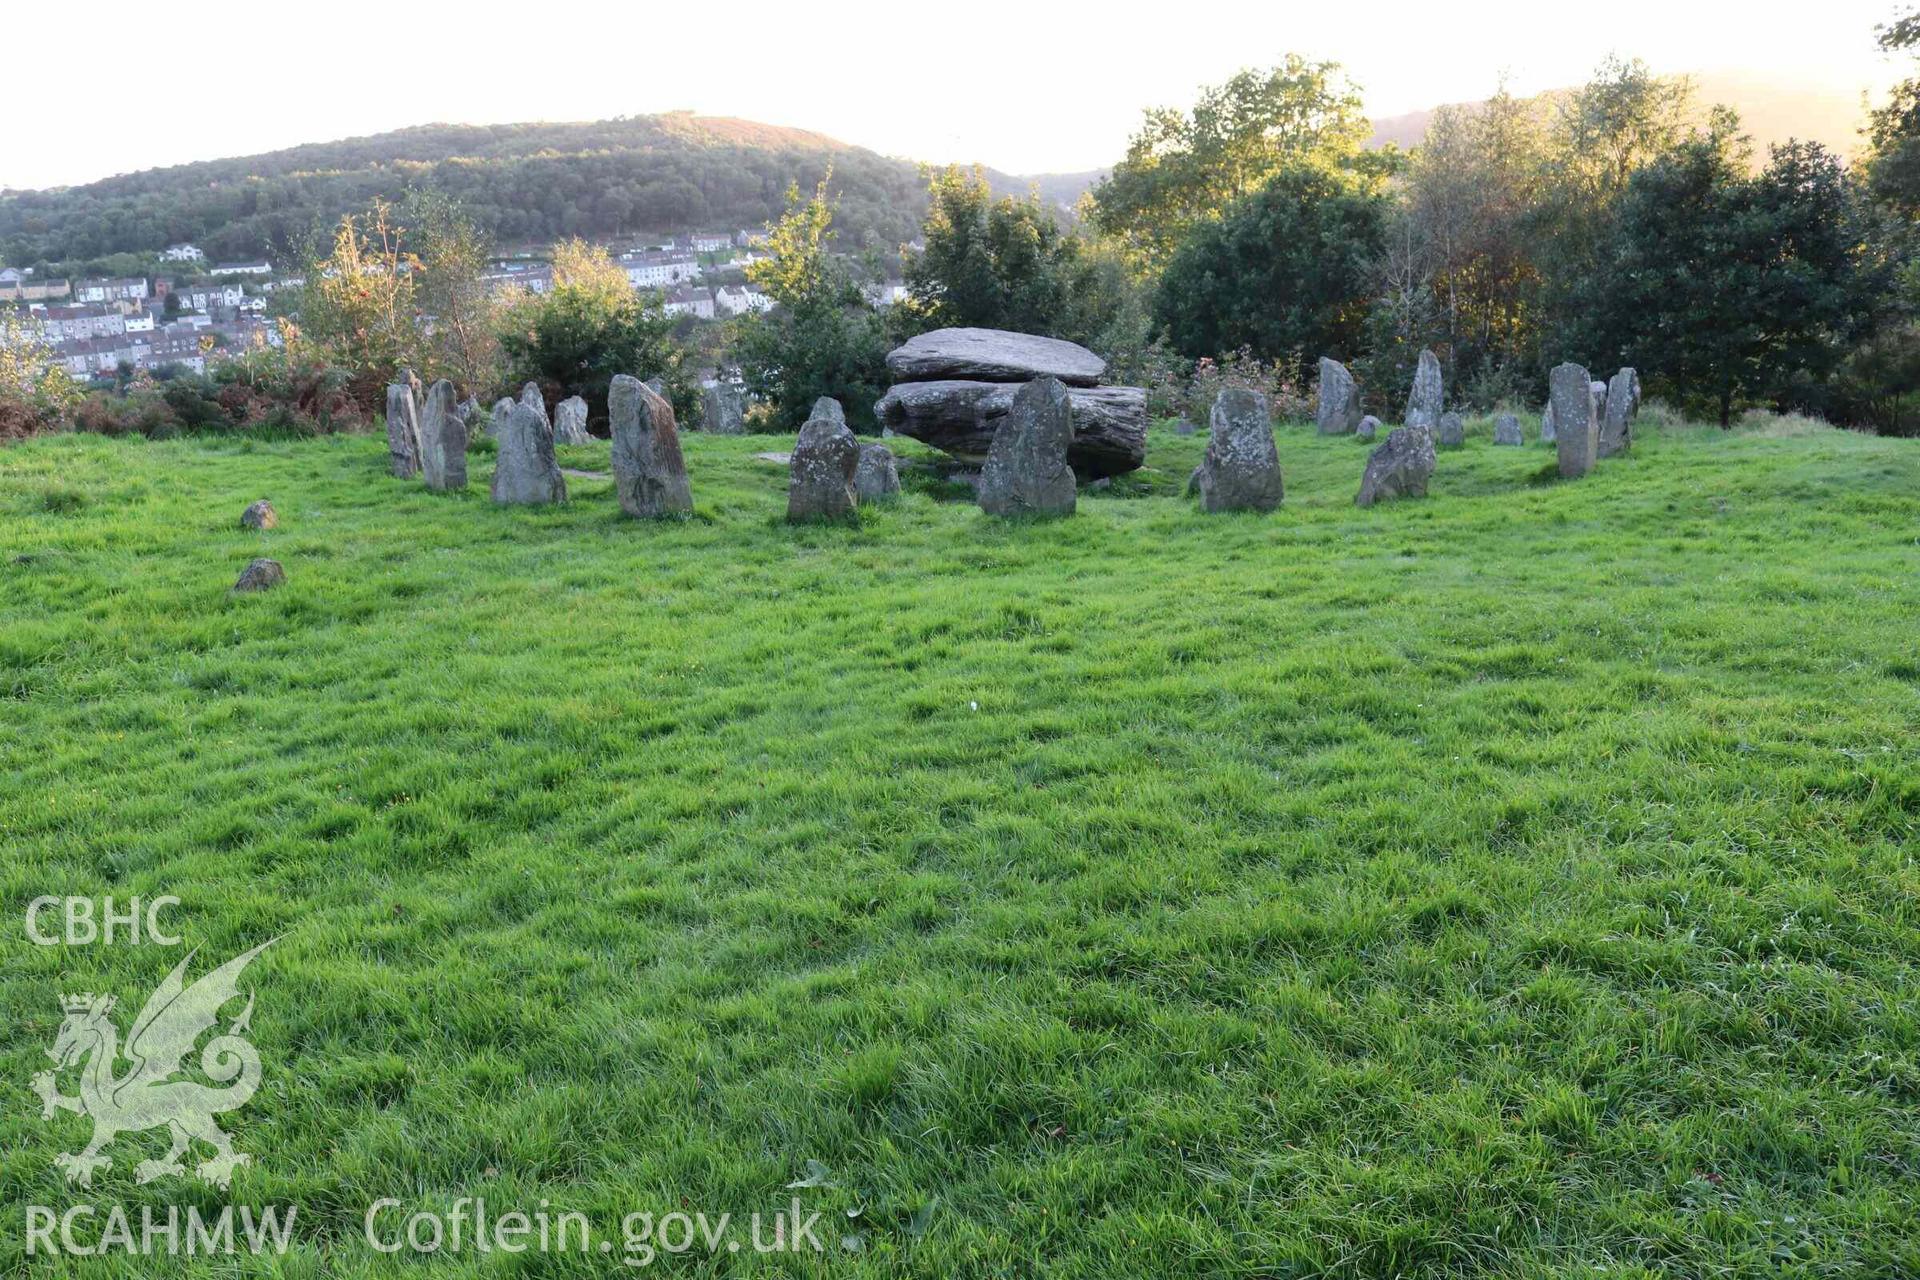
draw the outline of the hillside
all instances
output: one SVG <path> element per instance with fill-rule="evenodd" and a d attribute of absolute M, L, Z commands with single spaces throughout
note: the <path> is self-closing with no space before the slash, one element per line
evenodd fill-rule
<path fill-rule="evenodd" d="M 1694 75 L 1697 101 L 1703 107 L 1721 103 L 1738 111 L 1746 131 L 1753 139 L 1757 154 L 1764 156 L 1767 146 L 1794 138 L 1818 141 L 1842 157 L 1857 153 L 1868 112 L 1858 95 L 1829 87 L 1788 83 L 1735 72 L 1711 72 Z M 1406 149 L 1421 143 L 1438 107 L 1373 120 L 1372 147 L 1394 144 Z M 1552 98 L 1565 91 L 1553 91 L 1541 96 Z"/>
<path fill-rule="evenodd" d="M 997 522 L 911 467 L 904 496 L 842 528 L 784 524 L 785 471 L 753 456 L 789 438 L 685 437 L 697 518 L 678 524 L 620 519 L 608 481 L 576 476 L 566 507 L 501 509 L 486 500 L 492 458 L 476 450 L 468 494 L 436 494 L 387 476 L 385 439 L 47 438 L 0 451 L 0 818 L 10 895 L 181 895 L 168 919 L 207 966 L 278 936 L 246 978 L 264 1085 L 227 1123 L 255 1163 L 235 1177 L 233 1203 L 298 1206 L 289 1275 L 426 1275 L 365 1243 L 367 1205 L 398 1195 L 380 1239 L 418 1207 L 556 1205 L 613 1233 L 627 1212 L 821 1212 L 824 1258 L 747 1273 L 1055 1277 L 1890 1276 L 1915 1272 L 1916 893 L 1920 446 L 1787 422 L 1758 430 L 1656 429 L 1583 482 L 1552 481 L 1549 448 L 1491 448 L 1481 421 L 1422 501 L 1354 509 L 1365 444 L 1285 426 L 1286 505 L 1271 516 L 1203 516 L 1181 491 L 1206 439 L 1154 431 L 1146 470 L 1053 523 Z M 63 991 L 116 993 L 128 1018 L 182 951 L 12 945 L 0 994 L 0 1071 L 17 1089 L 48 1067 Z M 88 1198 L 162 1216 L 194 1184 L 134 1182 L 134 1161 L 165 1148 L 122 1141 L 89 1195 L 65 1186 L 53 1160 L 87 1141 L 88 1119 L 14 1102 L 0 1116 L 17 1201 L 61 1206 Z M 231 1276 L 232 1259 L 47 1263 L 47 1275 Z M 241 565 L 264 554 L 284 562 L 289 585 L 261 597 L 226 594 Z M 281 519 L 268 534 L 233 527 L 242 505 L 268 495 Z M 613 1274 L 577 1257 L 538 1261 L 526 1274 Z M 0 1272 L 33 1270 L 15 1230 L 0 1237 Z M 606 443 L 562 450 L 567 465 L 605 472 Z M 469 1250 L 441 1274 L 505 1274 Z M 699 1254 L 667 1273 L 739 1271 Z"/>
<path fill-rule="evenodd" d="M 396 199 L 411 185 L 435 185 L 456 195 L 503 242 L 546 241 L 569 234 L 595 235 L 759 226 L 779 213 L 789 183 L 811 186 L 831 165 L 840 206 L 841 243 L 850 248 L 895 246 L 913 235 L 925 206 L 918 165 L 845 144 L 821 134 L 742 120 L 677 113 L 593 122 L 479 126 L 429 125 L 244 157 L 151 170 L 60 190 L 11 194 L 0 199 L 0 255 L 15 263 L 95 258 L 111 253 L 154 251 L 181 240 L 197 244 L 217 259 L 285 252 L 313 228 L 380 196 Z M 997 189 L 1025 192 L 1028 179 L 992 174 Z"/>

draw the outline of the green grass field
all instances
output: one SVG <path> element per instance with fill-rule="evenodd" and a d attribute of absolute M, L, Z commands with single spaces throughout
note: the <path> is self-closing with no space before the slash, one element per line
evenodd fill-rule
<path fill-rule="evenodd" d="M 1550 448 L 1493 449 L 1483 421 L 1465 450 L 1442 453 L 1430 500 L 1354 509 L 1364 445 L 1281 428 L 1288 501 L 1274 516 L 1207 517 L 1179 493 L 1204 441 L 1155 432 L 1147 471 L 1053 523 L 997 524 L 932 479 L 849 527 L 788 528 L 775 439 L 687 438 L 697 518 L 663 526 L 622 519 L 607 481 L 574 480 L 566 508 L 496 509 L 477 455 L 471 493 L 440 496 L 384 475 L 384 440 L 49 439 L 0 451 L 0 1015 L 0 1270 L 10 1275 L 623 1275 L 622 1252 L 379 1254 L 363 1238 L 370 1203 L 401 1200 L 383 1227 L 481 1195 L 493 1211 L 580 1211 L 606 1231 L 628 1213 L 822 1211 L 823 1254 L 659 1253 L 666 1274 L 968 1277 L 1913 1276 L 1920 1260 L 1920 445 L 1801 425 L 1658 431 L 1581 483 L 1553 479 Z M 227 1193 L 180 1178 L 136 1186 L 132 1166 L 166 1147 L 161 1132 L 121 1137 L 90 1191 L 67 1186 L 52 1159 L 88 1141 L 83 1116 L 43 1118 L 31 1088 L 73 989 L 116 993 L 121 1030 L 184 950 L 29 945 L 21 921 L 36 895 L 180 896 L 171 916 L 204 970 L 279 935 L 246 976 L 265 1083 L 224 1125 L 253 1160 Z M 298 1226 L 283 1258 L 26 1258 L 23 1206 L 109 1206 L 295 1205 Z M 226 590 L 252 556 L 280 558 L 291 582 L 259 597 Z M 281 528 L 243 534 L 239 510 L 265 496 Z M 565 451 L 570 466 L 605 467 L 605 445 Z"/>

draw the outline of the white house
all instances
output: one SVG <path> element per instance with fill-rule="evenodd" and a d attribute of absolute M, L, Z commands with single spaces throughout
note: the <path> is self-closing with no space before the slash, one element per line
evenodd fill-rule
<path fill-rule="evenodd" d="M 206 255 L 194 245 L 182 243 L 169 246 L 162 253 L 163 260 L 170 261 L 204 261 Z"/>
<path fill-rule="evenodd" d="M 147 279 L 143 277 L 135 278 L 91 279 L 79 281 L 74 287 L 74 299 L 79 302 L 97 304 L 126 302 L 137 303 L 150 297 Z"/>
<path fill-rule="evenodd" d="M 692 288 L 682 286 L 667 293 L 664 310 L 670 315 L 691 315 L 701 319 L 713 319 L 715 314 L 715 297 L 713 291 L 705 288 Z"/>
<path fill-rule="evenodd" d="M 763 292 L 751 286 L 723 286 L 714 293 L 715 310 L 717 314 L 732 316 L 769 310 L 773 304 Z"/>
<path fill-rule="evenodd" d="M 244 290 L 238 282 L 228 281 L 220 283 L 177 285 L 172 292 L 180 299 L 180 307 L 205 313 L 217 307 L 238 308 L 244 299 Z"/>
<path fill-rule="evenodd" d="M 667 288 L 696 279 L 701 271 L 696 257 L 690 253 L 666 252 L 644 252 L 622 256 L 619 262 L 633 288 Z"/>
<path fill-rule="evenodd" d="M 124 318 L 124 327 L 126 333 L 152 332 L 155 328 L 155 318 L 150 310 L 143 308 L 128 312 Z"/>
<path fill-rule="evenodd" d="M 724 232 L 695 232 L 690 236 L 692 249 L 697 253 L 717 252 L 732 247 L 732 236 Z"/>
<path fill-rule="evenodd" d="M 268 276 L 271 272 L 271 264 L 265 260 L 222 263 L 211 268 L 210 273 L 215 276 Z"/>

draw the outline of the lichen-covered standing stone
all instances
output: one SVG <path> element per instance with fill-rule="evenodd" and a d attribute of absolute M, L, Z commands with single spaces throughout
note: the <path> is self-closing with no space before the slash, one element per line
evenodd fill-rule
<path fill-rule="evenodd" d="M 1355 433 L 1357 439 L 1364 441 L 1370 441 L 1376 438 L 1379 428 L 1383 425 L 1377 417 L 1369 415 L 1362 418 L 1356 428 Z"/>
<path fill-rule="evenodd" d="M 843 407 L 830 397 L 819 398 L 809 419 L 799 433 L 790 461 L 788 521 L 792 522 L 843 519 L 852 515 L 860 500 L 854 483 L 862 454 L 859 443 L 846 424 Z"/>
<path fill-rule="evenodd" d="M 857 497 L 861 503 L 882 500 L 896 495 L 900 488 L 895 457 L 890 449 L 883 445 L 870 443 L 861 445 L 854 481 Z"/>
<path fill-rule="evenodd" d="M 420 424 L 421 474 L 427 488 L 445 491 L 465 490 L 468 480 L 466 464 L 467 424 L 456 412 L 456 397 L 453 383 L 443 379 L 435 383 L 428 391 Z"/>
<path fill-rule="evenodd" d="M 553 431 L 541 407 L 522 398 L 494 425 L 498 445 L 490 492 L 493 502 L 504 504 L 541 505 L 567 501 L 566 483 L 556 463 Z"/>
<path fill-rule="evenodd" d="M 555 409 L 553 421 L 554 444 L 559 445 L 582 445 L 592 443 L 592 438 L 587 429 L 588 405 L 582 397 L 573 396 L 559 402 Z"/>
<path fill-rule="evenodd" d="M 1598 425 L 1594 418 L 1595 398 L 1588 370 L 1576 364 L 1566 363 L 1553 369 L 1550 380 L 1551 412 L 1555 425 L 1558 465 L 1561 476 L 1569 479 L 1583 477 L 1592 470 L 1597 458 Z"/>
<path fill-rule="evenodd" d="M 1207 513 L 1241 510 L 1269 512 L 1280 506 L 1284 496 L 1284 482 L 1273 433 L 1269 403 L 1262 393 L 1246 388 L 1232 387 L 1221 390 L 1211 410 L 1209 443 L 1192 483 Z"/>
<path fill-rule="evenodd" d="M 1437 442 L 1443 447 L 1460 447 L 1464 445 L 1465 435 L 1464 420 L 1458 412 L 1447 412 L 1440 415 L 1437 431 Z"/>
<path fill-rule="evenodd" d="M 1518 417 L 1511 413 L 1501 413 L 1495 418 L 1493 443 L 1497 446 L 1519 446 L 1524 444 L 1524 435 L 1522 426 Z"/>
<path fill-rule="evenodd" d="M 745 435 L 745 392 L 738 384 L 721 382 L 703 391 L 704 429 L 711 433 L 725 435 Z"/>
<path fill-rule="evenodd" d="M 996 431 L 979 479 L 979 504 L 984 511 L 997 516 L 1039 515 L 1054 516 L 1073 514 L 1077 499 L 1077 481 L 1067 457 L 1073 438 L 1072 403 L 1065 385 L 1055 377 L 1041 377 L 1021 387 Z"/>
<path fill-rule="evenodd" d="M 609 398 L 612 441 L 611 458 L 619 504 L 628 515 L 648 519 L 685 517 L 692 513 L 690 483 L 678 439 L 677 425 L 671 405 L 649 386 L 624 373 L 613 378 Z"/>
<path fill-rule="evenodd" d="M 1370 453 L 1355 504 L 1364 508 L 1383 500 L 1412 497 L 1424 497 L 1436 464 L 1435 450 L 1432 431 L 1420 426 L 1409 426 L 1392 431 L 1384 442 Z"/>
<path fill-rule="evenodd" d="M 1358 387 L 1349 371 L 1339 362 L 1323 356 L 1318 363 L 1318 399 L 1316 419 L 1319 433 L 1325 435 L 1349 435 L 1356 429 L 1363 417 Z"/>
<path fill-rule="evenodd" d="M 1404 425 L 1411 427 L 1420 427 L 1432 434 L 1438 427 L 1444 400 L 1444 377 L 1439 360 L 1431 350 L 1423 350 L 1420 355 L 1406 410 Z"/>
<path fill-rule="evenodd" d="M 386 420 L 391 473 L 396 478 L 410 478 L 420 472 L 420 436 L 418 412 L 411 385 L 406 380 L 387 385 Z"/>
<path fill-rule="evenodd" d="M 253 502 L 245 509 L 240 518 L 240 524 L 242 528 L 257 530 L 270 530 L 278 526 L 277 513 L 269 501 L 264 499 Z"/>
<path fill-rule="evenodd" d="M 1624 367 L 1616 374 L 1607 387 L 1603 403 L 1598 442 L 1598 456 L 1604 458 L 1626 452 L 1631 448 L 1632 438 L 1631 422 L 1638 402 L 1638 374 L 1632 367 Z"/>

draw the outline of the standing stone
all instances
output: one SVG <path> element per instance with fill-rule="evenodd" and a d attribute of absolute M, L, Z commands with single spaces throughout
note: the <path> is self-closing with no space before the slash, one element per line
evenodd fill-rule
<path fill-rule="evenodd" d="M 1377 433 L 1382 424 L 1377 417 L 1369 415 L 1361 419 L 1355 431 L 1356 438 L 1363 441 L 1370 441 L 1376 438 Z"/>
<path fill-rule="evenodd" d="M 1632 442 L 1631 420 L 1638 397 L 1638 373 L 1631 367 L 1621 368 L 1608 385 L 1604 399 L 1598 441 L 1598 456 L 1603 458 L 1617 455 L 1630 449 Z"/>
<path fill-rule="evenodd" d="M 1385 441 L 1370 453 L 1355 504 L 1365 509 L 1382 500 L 1426 496 L 1428 484 L 1437 463 L 1432 432 L 1424 427 L 1411 425 L 1391 432 Z"/>
<path fill-rule="evenodd" d="M 855 483 L 861 459 L 861 446 L 846 424 L 842 406 L 834 399 L 823 397 L 817 400 L 811 417 L 802 428 L 791 456 L 788 518 L 790 522 L 849 518 L 855 511 L 859 498 Z"/>
<path fill-rule="evenodd" d="M 523 396 L 495 425 L 498 445 L 490 492 L 493 502 L 504 504 L 542 505 L 567 501 L 567 488 L 554 456 L 554 432 L 542 410 Z"/>
<path fill-rule="evenodd" d="M 1269 403 L 1262 393 L 1246 388 L 1230 387 L 1221 391 L 1211 410 L 1210 437 L 1201 465 L 1194 474 L 1192 485 L 1201 499 L 1203 509 L 1209 513 L 1240 510 L 1270 512 L 1280 505 L 1284 496 L 1283 476 L 1274 439 Z"/>
<path fill-rule="evenodd" d="M 475 397 L 470 396 L 459 402 L 455 411 L 464 423 L 468 424 L 470 438 L 473 417 L 480 407 L 479 403 Z"/>
<path fill-rule="evenodd" d="M 1593 410 L 1593 417 L 1597 427 L 1604 421 L 1606 404 L 1607 383 L 1593 379 L 1590 383 L 1590 393 Z"/>
<path fill-rule="evenodd" d="M 558 445 L 581 445 L 593 443 L 587 428 L 588 406 L 584 399 L 576 395 L 563 400 L 556 406 L 553 420 L 554 442 Z"/>
<path fill-rule="evenodd" d="M 466 424 L 455 411 L 455 391 L 451 382 L 443 379 L 435 383 L 428 391 L 420 425 L 421 475 L 427 487 L 434 490 L 453 491 L 465 490 L 468 480 L 466 462 L 467 434 Z"/>
<path fill-rule="evenodd" d="M 1524 435 L 1522 426 L 1517 416 L 1511 413 L 1501 413 L 1495 418 L 1493 443 L 1497 446 L 1520 446 L 1524 444 Z"/>
<path fill-rule="evenodd" d="M 1556 443 L 1557 437 L 1557 427 L 1551 399 L 1543 411 L 1540 439 L 1542 443 Z"/>
<path fill-rule="evenodd" d="M 276 511 L 268 500 L 262 499 L 254 502 L 245 509 L 240 518 L 240 527 L 260 531 L 275 529 L 278 523 Z"/>
<path fill-rule="evenodd" d="M 1408 401 L 1404 422 L 1405 426 L 1422 428 L 1431 433 L 1438 428 L 1444 400 L 1444 379 L 1440 362 L 1431 350 L 1423 350 L 1420 355 L 1415 377 Z"/>
<path fill-rule="evenodd" d="M 1567 363 L 1553 369 L 1550 380 L 1551 410 L 1556 426 L 1556 441 L 1559 471 L 1562 477 L 1570 479 L 1584 476 L 1592 470 L 1597 457 L 1598 425 L 1594 418 L 1594 396 L 1588 370 L 1576 364 Z"/>
<path fill-rule="evenodd" d="M 898 494 L 900 488 L 895 457 L 889 448 L 879 444 L 862 444 L 860 448 L 854 482 L 858 501 L 870 502 L 889 498 Z"/>
<path fill-rule="evenodd" d="M 277 560 L 266 558 L 254 559 L 247 565 L 231 589 L 232 593 L 243 593 L 265 591 L 286 583 L 286 577 L 283 567 Z"/>
<path fill-rule="evenodd" d="M 1450 447 L 1460 447 L 1464 445 L 1465 435 L 1464 421 L 1458 412 L 1446 412 L 1439 417 L 1437 436 L 1439 445 Z"/>
<path fill-rule="evenodd" d="M 405 380 L 387 385 L 386 420 L 390 457 L 391 474 L 396 478 L 410 478 L 420 471 L 420 437 L 418 413 L 413 390 Z"/>
<path fill-rule="evenodd" d="M 503 397 L 496 401 L 489 412 L 484 432 L 489 437 L 495 437 L 500 426 L 516 405 L 516 401 L 510 397 Z"/>
<path fill-rule="evenodd" d="M 745 435 L 745 401 L 744 390 L 738 384 L 722 382 L 705 389 L 703 394 L 705 429 L 712 433 L 726 435 Z"/>
<path fill-rule="evenodd" d="M 679 443 L 675 418 L 670 403 L 637 379 L 624 374 L 613 377 L 609 397 L 612 443 L 611 460 L 619 503 L 624 512 L 638 518 L 678 518 L 692 514 L 690 483 Z"/>
<path fill-rule="evenodd" d="M 1320 435 L 1349 435 L 1356 429 L 1363 416 L 1357 385 L 1345 365 L 1324 356 L 1319 361 L 1317 424 Z"/>
<path fill-rule="evenodd" d="M 980 476 L 979 504 L 986 513 L 1000 516 L 1073 514 L 1077 498 L 1077 481 L 1067 457 L 1073 438 L 1072 403 L 1065 384 L 1049 375 L 1028 383 L 1015 395 L 1010 410 L 998 426 Z"/>

